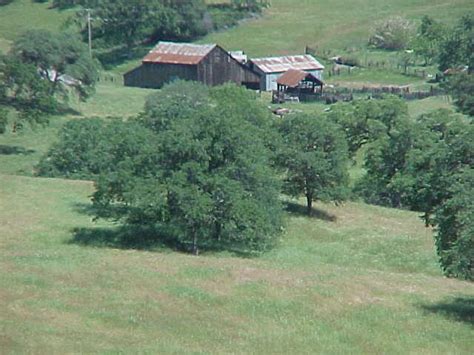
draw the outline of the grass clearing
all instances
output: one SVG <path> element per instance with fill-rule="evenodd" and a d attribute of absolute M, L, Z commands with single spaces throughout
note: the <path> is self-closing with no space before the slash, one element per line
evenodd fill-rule
<path fill-rule="evenodd" d="M 76 100 L 72 100 L 71 107 L 78 112 L 74 115 L 70 115 L 62 117 L 54 116 L 50 117 L 50 122 L 48 126 L 44 127 L 40 126 L 32 128 L 27 128 L 14 134 L 10 132 L 9 134 L 0 135 L 0 172 L 7 174 L 12 174 L 29 176 L 33 176 L 34 172 L 34 167 L 42 156 L 55 141 L 59 130 L 64 123 L 72 119 L 80 119 L 83 117 L 103 117 L 112 116 L 127 118 L 135 116 L 141 111 L 144 105 L 146 97 L 154 91 L 144 89 L 130 88 L 108 83 L 98 85 L 96 94 L 84 103 Z"/>
<path fill-rule="evenodd" d="M 155 91 L 151 89 L 143 89 L 139 88 L 125 87 L 119 84 L 109 83 L 100 83 L 96 89 L 96 94 L 85 102 L 76 101 L 72 103 L 72 107 L 79 112 L 79 114 L 85 117 L 92 117 L 96 116 L 101 117 L 111 116 L 128 117 L 137 115 L 144 107 L 146 97 Z"/>
<path fill-rule="evenodd" d="M 233 257 L 227 253 L 209 254 L 195 257 L 166 250 L 154 252 L 116 247 L 88 246 L 74 242 L 74 229 L 115 228 L 111 223 L 93 221 L 77 204 L 88 204 L 92 183 L 0 175 L 0 281 L 3 286 L 0 295 L 0 325 L 2 350 L 18 352 L 114 351 L 185 352 L 251 352 L 255 353 L 334 352 L 443 352 L 469 353 L 472 346 L 472 305 L 474 294 L 474 284 L 442 277 L 435 258 L 431 233 L 426 231 L 415 213 L 349 203 L 341 207 L 317 204 L 319 211 L 314 218 L 304 217 L 295 207 L 289 215 L 286 232 L 277 248 L 259 258 L 247 259 Z"/>
<path fill-rule="evenodd" d="M 50 1 L 41 3 L 29 0 L 16 0 L 10 4 L 4 6 L 0 6 L 0 36 L 4 40 L 12 41 L 25 31 L 43 29 L 55 32 L 62 30 L 63 23 L 73 12 L 66 10 L 61 11 L 54 9 L 49 9 Z"/>
<path fill-rule="evenodd" d="M 455 109 L 452 101 L 449 96 L 437 96 L 419 100 L 407 101 L 409 113 L 412 117 L 416 117 L 422 114 L 425 114 L 438 109 L 446 109 L 453 110 Z"/>
<path fill-rule="evenodd" d="M 375 2 L 366 0 L 353 0 L 349 2 L 342 0 L 326 0 L 316 1 L 308 0 L 296 2 L 285 0 L 273 0 L 271 7 L 266 10 L 263 17 L 243 23 L 241 26 L 223 32 L 211 34 L 201 41 L 221 43 L 225 48 L 245 50 L 250 56 L 279 55 L 293 53 L 301 53 L 307 44 L 314 47 L 329 49 L 365 49 L 371 27 L 375 21 L 396 15 L 404 16 L 414 20 L 419 20 L 424 15 L 429 15 L 438 20 L 451 24 L 468 11 L 473 9 L 472 1 L 466 0 L 455 0 L 451 1 L 437 0 L 399 0 L 395 1 L 385 0 Z"/>

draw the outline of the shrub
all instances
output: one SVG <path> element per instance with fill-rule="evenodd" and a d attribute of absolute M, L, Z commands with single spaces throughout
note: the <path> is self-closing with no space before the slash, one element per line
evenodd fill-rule
<path fill-rule="evenodd" d="M 377 48 L 392 50 L 397 50 L 406 48 L 415 31 L 415 27 L 412 22 L 399 16 L 395 16 L 381 21 L 376 22 L 373 31 L 373 33 L 369 39 L 369 44 Z"/>
<path fill-rule="evenodd" d="M 13 2 L 15 0 L 0 0 L 0 6 L 8 5 L 9 4 Z"/>
<path fill-rule="evenodd" d="M 1 107 L 0 108 L 0 134 L 1 134 L 5 133 L 7 128 L 8 122 L 8 111 L 5 109 Z"/>

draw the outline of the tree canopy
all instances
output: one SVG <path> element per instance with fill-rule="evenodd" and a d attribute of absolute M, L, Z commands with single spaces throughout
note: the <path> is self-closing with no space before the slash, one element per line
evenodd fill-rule
<path fill-rule="evenodd" d="M 270 161 L 272 154 L 264 131 L 270 124 L 270 114 L 257 103 L 255 97 L 244 89 L 230 84 L 210 91 L 199 83 L 174 82 L 148 98 L 144 113 L 137 120 L 127 121 L 116 120 L 106 123 L 97 119 L 74 121 L 66 125 L 58 142 L 43 159 L 38 167 L 38 174 L 49 176 L 63 176 L 75 178 L 90 178 L 97 182 L 93 200 L 97 217 L 112 218 L 131 225 L 149 226 L 156 230 L 157 238 L 162 238 L 197 254 L 199 249 L 224 248 L 248 252 L 263 250 L 273 245 L 282 225 L 282 208 L 279 199 L 280 183 Z M 234 108 L 226 106 L 232 97 Z"/>
<path fill-rule="evenodd" d="M 460 112 L 470 116 L 474 118 L 474 74 L 460 73 L 450 77 L 444 86 L 451 95 L 454 100 L 454 104 Z"/>
<path fill-rule="evenodd" d="M 23 63 L 33 65 L 38 71 L 40 75 L 50 83 L 49 90 L 50 95 L 58 95 L 67 96 L 67 92 L 68 88 L 72 88 L 84 99 L 88 97 L 93 93 L 98 77 L 98 68 L 96 62 L 90 57 L 87 47 L 77 38 L 69 34 L 65 33 L 54 34 L 48 31 L 42 30 L 36 31 L 28 31 L 21 35 L 14 43 L 10 54 L 15 60 L 19 60 Z"/>
<path fill-rule="evenodd" d="M 47 115 L 57 112 L 60 106 L 66 104 L 70 94 L 74 92 L 82 99 L 88 98 L 94 91 L 96 82 L 98 78 L 98 70 L 96 62 L 90 57 L 86 46 L 78 39 L 65 34 L 54 34 L 47 31 L 28 31 L 17 38 L 8 54 L 0 57 L 0 101 L 7 105 L 14 107 L 18 112 L 17 119 L 13 122 L 14 130 L 28 123 L 45 123 Z"/>
<path fill-rule="evenodd" d="M 347 145 L 340 127 L 321 117 L 314 117 L 306 115 L 287 116 L 278 126 L 279 131 L 282 136 L 282 143 L 278 157 L 279 165 L 285 170 L 284 191 L 293 196 L 305 195 L 307 202 L 307 213 L 311 214 L 313 201 L 317 200 L 338 202 L 344 200 L 347 196 L 348 172 L 348 156 Z"/>
<path fill-rule="evenodd" d="M 472 279 L 473 251 L 471 228 L 472 205 L 465 200 L 465 196 L 470 196 L 472 188 L 472 168 L 474 164 L 474 125 L 463 117 L 446 110 L 440 110 L 419 117 L 415 120 L 406 118 L 397 120 L 388 131 L 369 144 L 365 159 L 365 168 L 367 173 L 358 183 L 358 190 L 367 202 L 422 212 L 425 223 L 436 227 L 436 242 L 441 265 L 448 275 Z"/>
<path fill-rule="evenodd" d="M 206 10 L 206 5 L 203 0 L 183 0 L 179 1 L 159 0 L 107 0 L 103 1 L 93 0 L 85 0 L 78 2 L 84 7 L 78 10 L 74 22 L 79 25 L 85 38 L 88 34 L 87 24 L 85 20 L 89 11 L 92 17 L 92 33 L 95 46 L 103 48 L 108 48 L 119 45 L 125 45 L 129 50 L 139 43 L 149 40 L 165 39 L 186 40 L 206 34 L 204 18 Z"/>
<path fill-rule="evenodd" d="M 439 69 L 443 71 L 450 68 L 455 68 L 467 66 L 471 73 L 474 69 L 474 13 L 470 13 L 462 17 L 454 28 L 448 32 L 443 41 L 441 42 L 439 55 L 438 59 Z"/>

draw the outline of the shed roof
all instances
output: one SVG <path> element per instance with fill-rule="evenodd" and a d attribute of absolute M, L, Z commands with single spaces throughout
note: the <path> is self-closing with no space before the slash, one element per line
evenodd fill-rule
<path fill-rule="evenodd" d="M 216 44 L 209 44 L 203 45 L 184 43 L 165 42 L 161 41 L 143 58 L 143 63 L 155 63 L 178 64 L 196 65 L 216 47 Z"/>
<path fill-rule="evenodd" d="M 321 70 L 325 67 L 312 56 L 307 54 L 305 55 L 296 55 L 277 57 L 257 58 L 251 60 L 259 69 L 266 73 L 279 73 L 288 71 L 289 69 L 308 70 Z"/>
<path fill-rule="evenodd" d="M 300 70 L 292 69 L 290 69 L 280 77 L 278 78 L 277 82 L 278 84 L 290 87 L 297 87 L 301 81 L 306 80 L 318 83 L 318 84 L 322 85 L 322 81 L 320 80 L 310 73 L 305 72 Z"/>

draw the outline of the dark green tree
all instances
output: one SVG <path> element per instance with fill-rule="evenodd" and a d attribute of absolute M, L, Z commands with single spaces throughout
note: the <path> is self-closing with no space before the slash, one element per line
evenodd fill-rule
<path fill-rule="evenodd" d="M 62 9 L 72 8 L 72 7 L 84 4 L 85 2 L 85 0 L 53 0 L 52 3 L 52 7 Z"/>
<path fill-rule="evenodd" d="M 346 135 L 350 153 L 352 158 L 362 146 L 366 144 L 374 141 L 385 134 L 399 119 L 408 116 L 408 106 L 400 99 L 393 96 L 389 96 L 382 100 L 357 100 L 350 103 L 341 103 L 334 106 L 328 114 L 329 118 L 341 126 Z"/>
<path fill-rule="evenodd" d="M 436 225 L 436 245 L 441 265 L 447 275 L 474 281 L 474 198 L 474 170 L 471 165 L 452 177 L 452 184 L 449 186 L 448 191 L 450 198 L 443 202 L 436 211 L 434 221 Z"/>
<path fill-rule="evenodd" d="M 119 119 L 113 119 L 107 120 L 95 118 L 72 120 L 65 124 L 60 133 L 58 142 L 54 144 L 40 161 L 36 168 L 37 174 L 41 176 L 70 178 L 77 179 L 97 180 L 100 174 L 110 173 L 116 170 L 120 163 L 127 160 L 141 155 L 142 150 L 151 145 L 142 145 L 141 142 L 153 142 L 152 132 L 135 122 L 124 122 Z"/>
<path fill-rule="evenodd" d="M 308 214 L 312 213 L 312 203 L 317 200 L 338 202 L 344 200 L 347 196 L 348 172 L 348 154 L 347 145 L 340 127 L 321 117 L 316 117 L 305 115 L 287 116 L 278 126 L 282 139 L 282 143 L 278 157 L 279 165 L 285 170 L 286 174 L 284 181 L 284 190 L 289 194 L 296 197 L 302 195 L 306 197 Z"/>
<path fill-rule="evenodd" d="M 416 55 L 422 58 L 424 62 L 424 65 L 431 65 L 435 61 L 439 54 L 440 46 L 444 38 L 447 33 L 447 29 L 443 25 L 427 15 L 425 15 L 422 19 L 420 26 L 418 28 L 416 35 L 411 42 L 411 46 L 414 50 Z"/>
<path fill-rule="evenodd" d="M 4 108 L 0 106 L 0 134 L 2 134 L 6 132 L 8 125 L 8 111 Z"/>
<path fill-rule="evenodd" d="M 203 19 L 206 11 L 206 6 L 203 0 L 100 0 L 85 0 L 81 2 L 82 8 L 78 10 L 74 21 L 80 28 L 85 39 L 89 35 L 86 21 L 87 15 L 86 11 L 90 11 L 92 15 L 92 32 L 95 47 L 104 48 L 123 46 L 130 52 L 138 44 L 148 41 L 154 41 L 162 39 L 188 40 L 205 34 L 206 30 Z"/>
<path fill-rule="evenodd" d="M 209 88 L 201 83 L 180 80 L 167 84 L 160 90 L 148 96 L 145 105 L 143 114 L 141 116 L 144 125 L 157 132 L 163 129 L 168 128 L 171 121 L 185 117 L 191 116 L 200 110 L 210 105 Z"/>
<path fill-rule="evenodd" d="M 399 117 L 386 132 L 368 146 L 364 163 L 364 167 L 367 173 L 357 184 L 355 188 L 357 193 L 363 196 L 366 201 L 370 203 L 400 208 L 406 207 L 406 201 L 410 192 L 410 186 L 409 181 L 403 173 L 405 167 L 408 154 L 414 145 L 416 133 L 415 132 L 416 128 L 407 117 Z"/>
<path fill-rule="evenodd" d="M 38 123 L 42 124 L 47 122 L 47 115 L 56 112 L 58 105 L 57 101 L 50 93 L 52 83 L 40 77 L 35 66 L 31 64 L 24 63 L 9 55 L 0 57 L 0 99 L 6 106 L 11 106 L 17 110 L 17 114 L 11 122 L 13 123 L 12 132 L 29 124 L 34 124 Z"/>
<path fill-rule="evenodd" d="M 444 85 L 445 88 L 454 100 L 454 104 L 460 112 L 461 112 L 472 117 L 474 116 L 474 74 L 461 73 L 449 77 L 447 81 Z"/>
<path fill-rule="evenodd" d="M 450 189 L 453 177 L 474 163 L 474 127 L 462 118 L 447 110 L 440 110 L 418 117 L 416 124 L 418 133 L 415 138 L 416 142 L 408 154 L 406 165 L 402 173 L 411 183 L 410 195 L 407 203 L 410 208 L 424 213 L 424 220 L 427 225 L 434 223 L 432 217 L 438 207 L 451 197 Z"/>
<path fill-rule="evenodd" d="M 89 55 L 87 47 L 78 39 L 66 33 L 56 34 L 43 30 L 29 31 L 20 36 L 14 43 L 11 52 L 12 58 L 21 62 L 35 67 L 39 75 L 44 79 L 50 83 L 49 88 L 49 94 L 67 98 L 69 88 L 73 89 L 84 99 L 90 96 L 94 91 L 98 76 L 98 68 L 96 63 Z"/>
<path fill-rule="evenodd" d="M 150 126 L 157 143 L 153 143 L 149 140 L 143 140 L 141 144 L 148 153 L 134 156 L 117 164 L 117 170 L 101 175 L 93 201 L 101 216 L 118 217 L 127 223 L 153 226 L 163 235 L 183 246 L 189 246 L 191 251 L 197 255 L 200 248 L 225 248 L 252 251 L 265 249 L 274 243 L 274 238 L 281 226 L 281 205 L 279 201 L 279 183 L 269 161 L 270 153 L 261 136 L 261 130 L 253 121 L 253 117 L 247 110 L 245 115 L 234 110 L 227 111 L 214 96 L 214 102 L 209 105 L 204 104 L 189 108 L 184 100 L 183 116 L 173 110 L 147 110 L 145 123 Z M 255 103 L 247 97 L 235 97 L 240 107 L 252 107 Z M 165 88 L 171 102 L 177 102 L 170 90 Z M 147 107 L 156 107 L 149 98 Z M 174 95 L 181 97 L 180 91 L 174 91 Z M 174 85 L 186 85 L 181 82 Z M 235 88 L 235 93 L 242 89 Z"/>
<path fill-rule="evenodd" d="M 474 71 L 474 14 L 467 14 L 461 18 L 459 22 L 453 29 L 449 30 L 443 41 L 441 42 L 438 59 L 439 69 L 443 71 L 450 68 L 467 67 L 469 72 Z"/>

